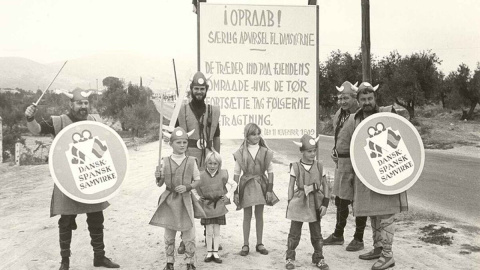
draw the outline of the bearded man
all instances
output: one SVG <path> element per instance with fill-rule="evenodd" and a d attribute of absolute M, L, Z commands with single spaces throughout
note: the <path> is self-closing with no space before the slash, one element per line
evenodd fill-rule
<path fill-rule="evenodd" d="M 58 222 L 59 230 L 60 254 L 62 258 L 61 263 L 60 270 L 68 270 L 70 263 L 69 259 L 71 255 L 70 245 L 72 237 L 72 231 L 77 229 L 77 225 L 75 219 L 78 214 L 87 214 L 87 219 L 88 229 L 90 234 L 94 255 L 93 265 L 96 267 L 117 268 L 121 267 L 105 256 L 103 236 L 103 225 L 104 219 L 103 210 L 109 206 L 109 202 L 105 202 L 94 204 L 87 204 L 75 201 L 62 193 L 55 184 L 54 186 L 50 209 L 50 216 L 61 215 Z M 27 121 L 27 127 L 32 134 L 50 134 L 55 136 L 65 127 L 73 123 L 86 120 L 97 121 L 95 117 L 89 114 L 89 102 L 88 98 L 92 92 L 87 92 L 76 88 L 72 93 L 65 93 L 70 99 L 70 110 L 68 114 L 63 114 L 59 116 L 54 116 L 39 123 L 34 118 L 37 109 L 36 105 L 31 105 L 26 109 L 25 114 Z"/>

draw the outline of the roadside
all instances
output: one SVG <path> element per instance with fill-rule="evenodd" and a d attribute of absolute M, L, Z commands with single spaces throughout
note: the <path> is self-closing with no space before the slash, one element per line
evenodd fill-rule
<path fill-rule="evenodd" d="M 13 167 L 3 164 L 0 168 L 0 183 L 2 187 L 0 195 L 0 269 L 59 269 L 59 255 L 57 225 L 58 218 L 49 218 L 49 209 L 52 184 L 47 165 Z M 159 196 L 163 190 L 154 184 L 153 173 L 158 157 L 158 141 L 139 146 L 138 151 L 129 149 L 130 169 L 127 180 L 118 195 L 110 201 L 111 205 L 105 212 L 105 238 L 107 255 L 122 265 L 122 269 L 162 269 L 164 265 L 163 229 L 148 225 Z M 408 213 L 399 215 L 395 237 L 394 250 L 397 269 L 480 269 L 480 228 L 434 214 L 412 205 Z M 283 269 L 289 222 L 285 217 L 288 176 L 288 165 L 291 161 L 284 154 L 276 153 L 274 166 L 275 176 L 275 185 L 274 189 L 280 200 L 276 206 L 265 208 L 265 226 L 264 245 L 271 251 L 267 257 L 254 252 L 255 230 L 253 225 L 250 240 L 251 254 L 245 258 L 238 255 L 242 242 L 242 223 L 243 213 L 236 211 L 230 204 L 226 227 L 222 226 L 222 244 L 224 249 L 221 253 L 224 263 L 220 265 L 202 262 L 205 251 L 202 241 L 203 228 L 197 223 L 198 269 Z M 95 269 L 92 265 L 92 254 L 84 214 L 77 218 L 79 229 L 73 233 L 71 270 Z M 356 257 L 364 251 L 351 253 L 344 250 L 345 246 L 324 246 L 325 259 L 332 269 L 369 269 L 374 261 L 361 261 Z M 297 252 L 297 269 L 316 269 L 309 263 L 312 251 L 309 238 L 308 226 L 304 226 L 303 233 Z M 233 159 L 231 154 L 238 146 L 236 141 L 227 140 L 222 142 L 222 156 L 224 160 L 224 167 L 233 176 Z M 335 220 L 335 207 L 331 204 L 322 222 L 323 237 L 327 237 L 333 231 Z M 425 236 L 421 229 L 432 232 L 443 227 L 431 241 L 444 244 L 449 238 L 453 243 L 443 246 L 424 242 L 418 238 Z M 353 234 L 354 219 L 350 215 L 345 233 L 346 243 L 350 241 Z M 367 227 L 364 240 L 366 244 L 365 252 L 371 248 L 371 228 Z M 176 269 L 184 269 L 185 265 L 181 256 L 177 256 Z M 171 150 L 164 144 L 165 155 Z"/>

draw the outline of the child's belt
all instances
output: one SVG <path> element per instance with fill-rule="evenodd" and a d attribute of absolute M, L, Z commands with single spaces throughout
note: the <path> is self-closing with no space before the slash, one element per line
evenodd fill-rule
<path fill-rule="evenodd" d="M 217 202 L 221 200 L 222 198 L 222 196 L 218 196 L 216 197 L 212 197 L 214 198 L 208 197 L 204 198 L 208 201 L 207 205 L 214 204 L 214 208 L 216 208 L 217 204 Z"/>

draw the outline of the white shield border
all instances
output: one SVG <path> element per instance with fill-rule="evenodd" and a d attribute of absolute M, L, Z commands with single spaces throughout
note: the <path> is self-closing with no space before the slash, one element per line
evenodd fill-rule
<path fill-rule="evenodd" d="M 415 184 L 421 175 L 424 167 L 425 159 L 425 152 L 423 142 L 420 135 L 415 127 L 408 120 L 401 116 L 394 113 L 384 112 L 376 113 L 370 116 L 365 119 L 356 127 L 351 139 L 350 146 L 350 152 L 352 164 L 355 173 L 362 183 L 366 186 L 371 190 L 378 193 L 386 195 L 391 195 L 398 194 L 407 190 Z M 417 173 L 412 180 L 406 185 L 402 188 L 394 190 L 388 191 L 376 188 L 367 181 L 366 181 L 364 176 L 360 172 L 359 167 L 356 162 L 354 158 L 354 145 L 355 139 L 362 128 L 370 121 L 382 117 L 390 117 L 395 118 L 408 125 L 419 140 L 421 156 L 420 160 L 419 169 Z"/>
<path fill-rule="evenodd" d="M 49 170 L 54 182 L 61 192 L 68 196 L 70 198 L 78 202 L 89 204 L 93 204 L 100 203 L 107 201 L 112 198 L 120 191 L 120 187 L 113 192 L 109 195 L 103 198 L 99 199 L 85 200 L 87 199 L 77 197 L 69 192 L 61 185 L 54 172 L 53 159 L 53 155 L 55 147 L 60 137 L 69 130 L 78 126 L 86 124 L 100 126 L 108 130 L 120 141 L 124 151 L 126 155 L 126 164 L 125 179 L 122 180 L 122 184 L 126 179 L 128 175 L 129 167 L 129 159 L 128 150 L 122 138 L 118 134 L 118 133 L 108 126 L 102 123 L 95 121 L 85 120 L 87 121 L 80 121 L 69 125 L 64 128 L 57 134 L 52 142 L 49 153 Z"/>

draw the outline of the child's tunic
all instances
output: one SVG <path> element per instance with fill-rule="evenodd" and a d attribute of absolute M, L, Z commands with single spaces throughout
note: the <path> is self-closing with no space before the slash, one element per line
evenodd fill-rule
<path fill-rule="evenodd" d="M 240 165 L 241 169 L 243 172 L 238 184 L 239 188 L 239 205 L 237 206 L 237 210 L 256 205 L 266 205 L 266 191 L 268 182 L 268 178 L 266 174 L 267 169 L 273 158 L 273 152 L 265 147 L 259 147 L 258 152 L 254 158 L 247 149 L 247 160 L 245 165 L 243 161 L 243 148 L 241 148 L 234 153 L 234 158 Z"/>
<path fill-rule="evenodd" d="M 226 186 L 228 179 L 228 170 L 219 170 L 212 178 L 211 174 L 206 171 L 202 171 L 200 174 L 200 183 L 196 188 L 198 195 L 205 198 L 205 201 L 201 203 L 202 206 L 207 218 L 212 218 L 219 217 L 225 215 L 228 211 L 225 206 L 225 202 L 221 199 L 223 195 L 227 194 Z"/>
<path fill-rule="evenodd" d="M 159 199 L 158 207 L 150 222 L 151 225 L 158 226 L 177 231 L 185 231 L 191 229 L 194 225 L 194 218 L 205 217 L 205 213 L 198 201 L 191 192 L 185 192 L 181 194 L 174 191 L 176 186 L 192 184 L 193 178 L 194 166 L 196 166 L 196 161 L 194 157 L 189 157 L 187 156 L 179 166 L 173 161 L 171 157 L 163 157 L 165 183 L 166 189 L 161 195 Z"/>
<path fill-rule="evenodd" d="M 313 222 L 317 221 L 316 209 L 320 208 L 324 196 L 320 188 L 322 184 L 321 179 L 323 172 L 323 166 L 319 161 L 315 161 L 311 166 L 309 170 L 305 169 L 301 162 L 297 162 L 290 164 L 290 168 L 294 170 L 296 187 L 293 196 L 287 206 L 286 218 L 291 220 L 303 222 Z M 317 195 L 317 202 L 315 202 L 315 195 Z"/>

